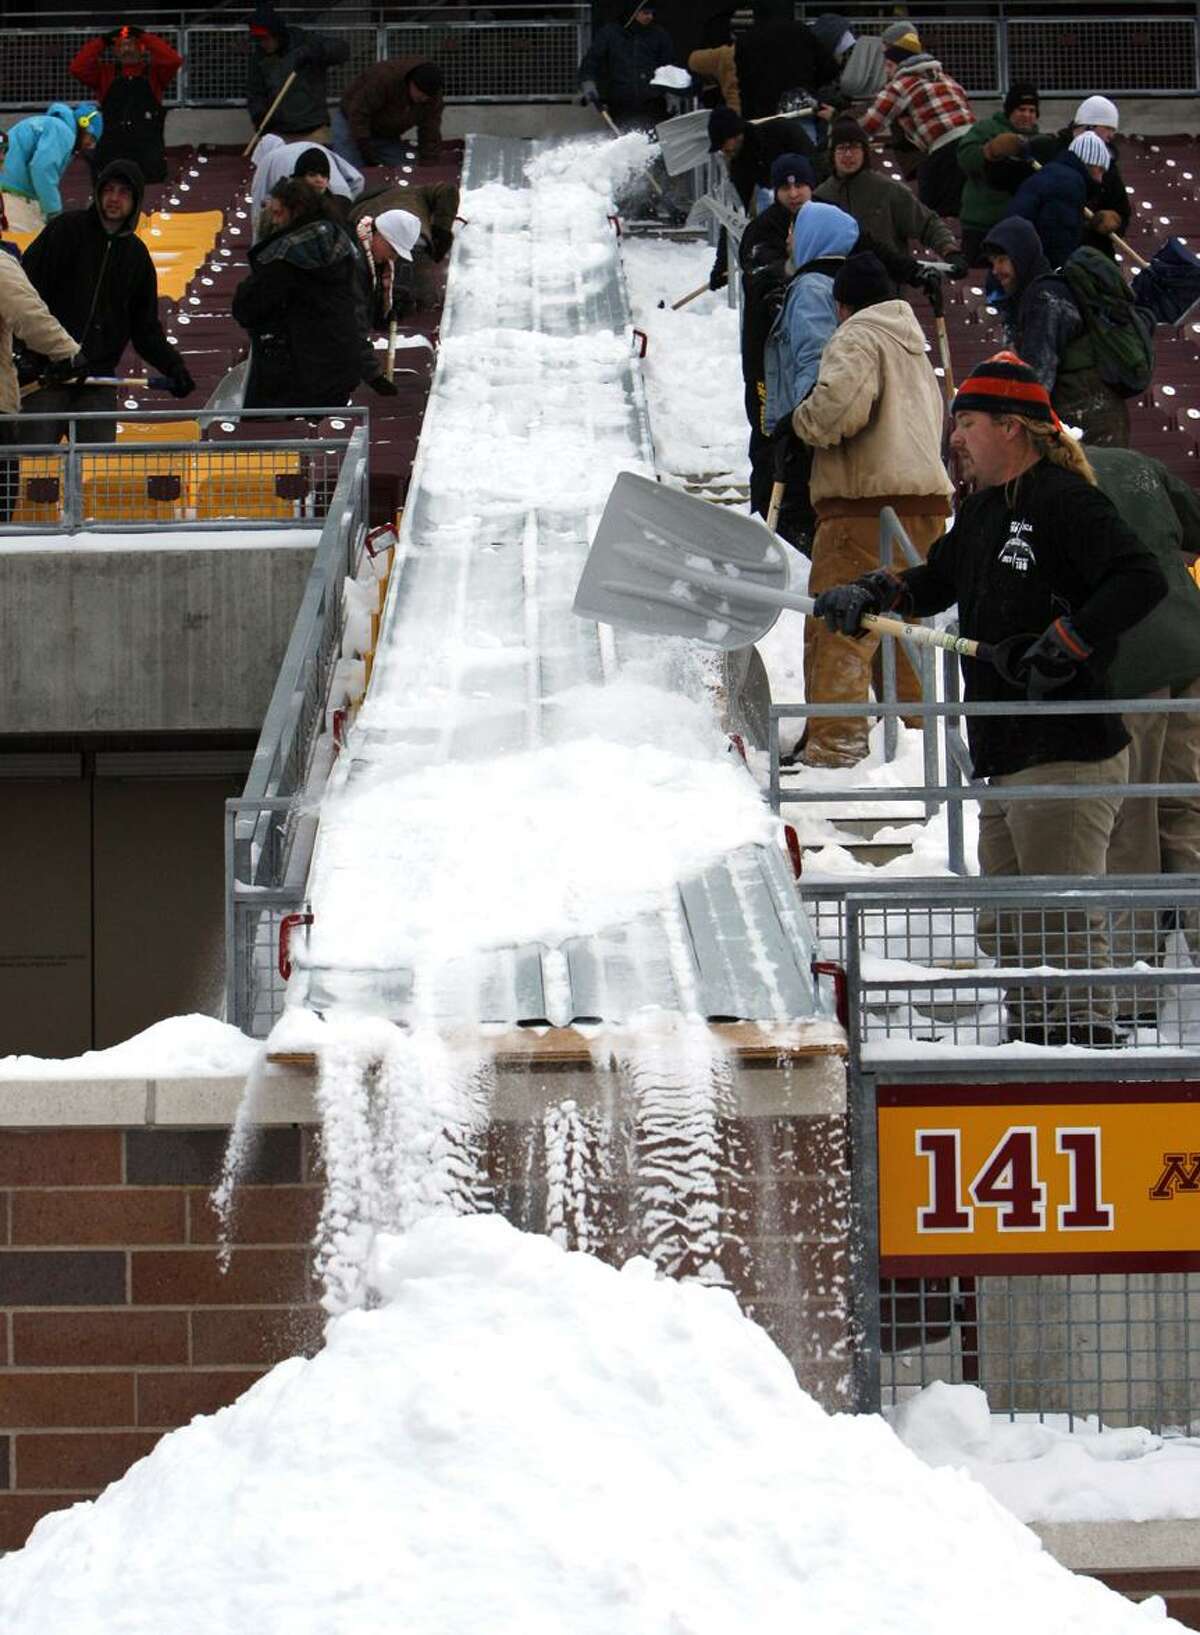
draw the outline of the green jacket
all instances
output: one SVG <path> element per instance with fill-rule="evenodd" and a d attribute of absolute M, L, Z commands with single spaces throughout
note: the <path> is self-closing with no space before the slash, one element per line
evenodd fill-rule
<path fill-rule="evenodd" d="M 969 127 L 956 146 L 955 152 L 959 166 L 965 178 L 959 215 L 963 228 L 984 231 L 1011 214 L 1012 197 L 1022 181 L 1034 173 L 1030 163 L 1020 159 L 989 161 L 983 155 L 983 146 L 998 134 L 1016 131 L 1007 115 L 1001 111 Z"/>
<path fill-rule="evenodd" d="M 939 259 L 957 253 L 958 245 L 953 233 L 943 220 L 919 201 L 910 189 L 899 182 L 873 172 L 865 165 L 855 176 L 845 179 L 830 175 L 814 192 L 814 199 L 839 207 L 855 219 L 864 233 L 893 252 L 909 255 L 913 239 Z"/>
<path fill-rule="evenodd" d="M 1167 581 L 1167 594 L 1141 621 L 1123 632 L 1105 680 L 1110 698 L 1139 698 L 1163 688 L 1185 684 L 1200 674 L 1200 590 L 1189 574 L 1184 552 L 1200 552 L 1200 502 L 1193 490 L 1158 461 L 1129 449 L 1107 447 L 1086 449 L 1100 487 L 1162 569 Z"/>

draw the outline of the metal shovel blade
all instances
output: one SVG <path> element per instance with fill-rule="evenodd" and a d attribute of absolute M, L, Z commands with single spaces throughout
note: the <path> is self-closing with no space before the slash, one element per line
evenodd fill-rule
<path fill-rule="evenodd" d="M 696 168 L 708 159 L 710 151 L 708 128 L 710 110 L 703 108 L 664 121 L 657 126 L 656 133 L 667 173 L 672 176 L 680 175 Z"/>
<path fill-rule="evenodd" d="M 579 616 L 646 633 L 687 637 L 719 649 L 732 650 L 753 644 L 771 629 L 788 599 L 789 566 L 784 547 L 759 522 L 626 471 L 617 478 L 596 532 L 576 595 L 574 609 Z"/>

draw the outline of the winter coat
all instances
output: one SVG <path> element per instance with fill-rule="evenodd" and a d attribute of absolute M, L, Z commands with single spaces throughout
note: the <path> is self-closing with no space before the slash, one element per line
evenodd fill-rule
<path fill-rule="evenodd" d="M 1041 460 L 1015 482 L 990 487 L 970 496 L 958 510 L 953 530 L 934 543 L 926 563 L 901 574 L 908 597 L 903 610 L 921 617 L 957 604 L 962 635 L 992 644 L 1028 632 L 1031 642 L 1060 617 L 1067 617 L 1093 653 L 1054 697 L 1066 700 L 1103 696 L 1105 676 L 1121 633 L 1142 619 L 1167 591 L 1161 569 L 1104 495 L 1080 476 Z M 976 777 L 992 777 L 1059 760 L 1093 762 L 1109 758 L 1129 741 L 1118 716 L 1021 716 L 968 717 L 968 739 Z M 1025 699 L 1026 689 L 1005 679 L 996 667 L 982 659 L 961 659 L 966 700 L 1015 702 Z"/>
<path fill-rule="evenodd" d="M 15 257 L 5 254 L 0 256 L 0 414 L 16 414 L 20 407 L 19 384 L 13 360 L 13 339 L 18 339 L 29 351 L 54 359 L 71 358 L 79 350 L 73 338 L 54 317 L 38 294 Z"/>
<path fill-rule="evenodd" d="M 1103 381 L 1087 342 L 1086 325 L 1073 292 L 1062 277 L 1053 272 L 1042 250 L 1036 231 L 1023 217 L 1009 217 L 988 232 L 985 242 L 1009 255 L 1018 276 L 1014 292 L 997 298 L 995 303 L 1005 325 L 1006 343 L 1027 363 L 1050 394 L 1055 410 L 1067 424 L 1082 427 L 1086 442 L 1100 446 L 1126 446 L 1129 439 L 1129 415 L 1124 400 Z"/>
<path fill-rule="evenodd" d="M 982 150 L 996 135 L 1007 134 L 1027 135 L 1016 131 L 1008 116 L 1001 111 L 971 126 L 962 137 L 955 150 L 957 162 L 965 178 L 960 211 L 960 220 L 964 228 L 982 232 L 1012 213 L 1012 197 L 1023 182 L 1034 174 L 1031 162 L 1023 158 L 987 160 Z"/>
<path fill-rule="evenodd" d="M 405 210 L 418 218 L 425 239 L 429 239 L 433 228 L 437 227 L 452 233 L 459 204 L 459 189 L 451 183 L 434 183 L 413 187 L 386 187 L 361 195 L 347 217 L 351 227 L 365 216 L 376 217 L 392 209 Z"/>
<path fill-rule="evenodd" d="M 94 103 L 84 103 L 73 107 L 63 102 L 50 104 L 47 113 L 23 119 L 10 128 L 3 166 L 0 170 L 0 190 L 36 200 L 48 219 L 63 210 L 60 188 L 62 176 L 75 151 L 79 117 L 95 108 Z"/>
<path fill-rule="evenodd" d="M 1080 244 L 1084 226 L 1083 211 L 1093 184 L 1087 168 L 1077 155 L 1068 151 L 1060 154 L 1021 184 L 1012 201 L 1011 213 L 1031 222 L 1038 234 L 1047 260 L 1054 269 L 1060 267 Z"/>
<path fill-rule="evenodd" d="M 139 172 L 123 161 L 115 161 L 98 174 L 95 184 L 96 196 L 109 179 L 123 179 L 134 188 L 134 207 L 127 221 L 113 234 L 105 230 L 94 198 L 87 208 L 69 211 L 49 223 L 26 250 L 23 266 L 30 280 L 60 323 L 76 336 L 94 374 L 114 374 L 129 342 L 150 367 L 168 376 L 183 364 L 179 352 L 168 342 L 159 315 L 156 271 L 148 250 L 136 233 L 143 191 Z"/>
<path fill-rule="evenodd" d="M 775 113 L 785 93 L 799 89 L 812 95 L 838 77 L 837 63 L 807 26 L 799 22 L 777 21 L 751 28 L 739 36 L 734 47 L 742 113 L 748 120 Z"/>
<path fill-rule="evenodd" d="M 795 435 L 814 448 L 810 493 L 819 516 L 824 502 L 835 500 L 883 500 L 898 497 L 937 497 L 948 509 L 953 490 L 942 462 L 943 405 L 940 389 L 926 354 L 924 335 L 909 303 L 898 298 L 860 309 L 840 325 L 823 349 L 815 387 L 792 413 Z"/>
<path fill-rule="evenodd" d="M 408 56 L 373 64 L 353 80 L 342 97 L 342 109 L 357 144 L 379 138 L 397 140 L 415 126 L 417 134 L 418 157 L 426 162 L 438 159 L 441 153 L 444 100 L 439 96 L 418 104 L 411 99 L 407 83 L 409 74 L 427 60 L 418 56 Z"/>
<path fill-rule="evenodd" d="M 687 66 L 690 72 L 698 78 L 715 80 L 724 104 L 736 112 L 743 112 L 735 49 L 732 45 L 722 45 L 717 47 L 700 49 L 692 52 L 687 59 Z"/>
<path fill-rule="evenodd" d="M 873 240 L 886 246 L 895 254 L 908 256 L 913 239 L 942 258 L 958 252 L 958 246 L 953 233 L 941 218 L 920 202 L 909 188 L 902 183 L 874 173 L 866 163 L 857 174 L 846 179 L 831 175 L 815 190 L 814 198 L 836 205 L 853 217 Z"/>
<path fill-rule="evenodd" d="M 255 127 L 259 126 L 292 71 L 297 77 L 270 120 L 269 130 L 284 135 L 301 134 L 329 124 L 330 114 L 327 100 L 326 79 L 328 69 L 349 60 L 350 47 L 344 39 L 277 22 L 274 26 L 282 30 L 279 51 L 269 55 L 256 45 L 250 56 L 246 96 L 248 112 Z"/>
<path fill-rule="evenodd" d="M 924 155 L 929 155 L 952 140 L 958 140 L 975 120 L 966 94 L 961 85 L 947 74 L 939 61 L 927 53 L 915 53 L 902 63 L 891 80 L 886 83 L 860 121 L 862 129 L 872 139 L 895 125 L 907 141 Z"/>
<path fill-rule="evenodd" d="M 1185 685 L 1200 675 L 1200 591 L 1188 571 L 1186 553 L 1200 553 L 1200 499 L 1189 485 L 1173 475 L 1159 461 L 1125 448 L 1087 449 L 1101 489 L 1158 564 L 1168 585 L 1166 595 L 1141 621 L 1122 632 L 1106 678 L 1109 696 L 1123 699 L 1143 697 L 1159 689 Z"/>
<path fill-rule="evenodd" d="M 787 238 L 794 216 L 776 201 L 748 223 L 739 242 L 738 255 L 743 278 L 742 329 L 741 333 L 743 378 L 748 383 L 764 379 L 764 355 L 767 339 L 787 282 Z"/>
<path fill-rule="evenodd" d="M 794 117 L 769 118 L 764 124 L 747 126 L 741 148 L 727 163 L 731 182 L 745 209 L 750 212 L 757 187 L 769 187 L 771 167 L 775 158 L 788 153 L 795 153 L 816 161 L 816 149 L 802 121 Z"/>
<path fill-rule="evenodd" d="M 799 267 L 768 336 L 763 360 L 767 395 L 764 422 L 767 433 L 800 403 L 816 381 L 822 350 L 837 327 L 832 281 L 842 261 L 854 248 L 860 230 L 853 218 L 834 206 L 811 201 L 798 211 L 793 232 L 793 258 Z"/>
<path fill-rule="evenodd" d="M 264 207 L 267 196 L 277 182 L 294 174 L 296 164 L 304 153 L 315 147 L 325 154 L 330 166 L 330 181 L 329 192 L 347 200 L 356 200 L 362 192 L 365 180 L 361 172 L 327 147 L 307 141 L 287 143 L 279 136 L 267 135 L 257 145 L 252 160 L 254 171 L 251 194 L 252 215 L 255 219 Z"/>
<path fill-rule="evenodd" d="M 1095 212 L 1113 211 L 1120 220 L 1116 230 L 1119 236 L 1126 236 L 1131 216 L 1131 196 L 1127 191 L 1119 164 L 1119 147 L 1115 141 L 1109 145 L 1110 163 L 1101 180 L 1095 187 L 1088 206 Z M 1044 164 L 1068 149 L 1074 135 L 1074 126 L 1068 125 L 1057 132 L 1040 135 L 1031 140 L 1029 149 L 1031 157 Z M 1083 243 L 1099 249 L 1111 257 L 1116 253 L 1110 234 L 1095 232 L 1085 226 L 1082 239 Z"/>
<path fill-rule="evenodd" d="M 675 61 L 675 49 L 670 34 L 656 23 L 646 27 L 631 22 L 627 28 L 611 21 L 598 28 L 579 66 L 578 77 L 580 86 L 595 85 L 604 106 L 614 115 L 631 116 L 646 112 L 656 116 L 666 109 L 662 89 L 651 84 L 656 70 Z"/>
<path fill-rule="evenodd" d="M 117 158 L 135 161 L 148 181 L 158 182 L 166 179 L 163 96 L 184 60 L 166 40 L 146 31 L 137 37 L 143 53 L 140 63 L 125 65 L 105 55 L 110 43 L 104 35 L 86 43 L 70 64 L 70 73 L 98 94 L 105 126 L 94 157 L 97 170 Z"/>
<path fill-rule="evenodd" d="M 248 255 L 251 271 L 234 292 L 232 311 L 235 320 L 250 333 L 253 343 L 245 404 L 247 408 L 319 407 L 343 405 L 363 377 L 363 314 L 357 286 L 355 247 L 344 231 L 326 216 L 277 231 L 251 248 Z"/>

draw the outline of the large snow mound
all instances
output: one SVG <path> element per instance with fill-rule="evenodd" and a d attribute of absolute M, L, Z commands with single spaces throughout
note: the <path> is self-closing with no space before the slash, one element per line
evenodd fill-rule
<path fill-rule="evenodd" d="M 280 1365 L 230 1408 L 173 1433 L 99 1499 L 41 1521 L 24 1551 L 0 1560 L 0 1628 L 13 1635 L 209 1635 L 216 1629 L 267 1635 L 649 1635 L 891 1635 L 960 1635 L 965 1615 L 976 1635 L 1122 1635 L 1145 1627 L 1147 1614 L 1092 1581 L 1075 1578 L 1041 1551 L 1036 1539 L 961 1473 L 928 1470 L 875 1418 L 829 1418 L 799 1390 L 783 1357 L 726 1292 L 658 1280 L 644 1260 L 617 1271 L 487 1216 L 423 1221 L 405 1236 L 378 1240 L 371 1270 L 381 1304 L 334 1320 L 321 1355 Z"/>
<path fill-rule="evenodd" d="M 232 1025 L 206 1015 L 196 1013 L 164 1019 L 118 1045 L 70 1058 L 46 1058 L 24 1055 L 0 1056 L 0 1080 L 35 1078 L 74 1079 L 110 1079 L 132 1077 L 220 1077 L 248 1075 L 261 1052 L 261 1044 Z"/>

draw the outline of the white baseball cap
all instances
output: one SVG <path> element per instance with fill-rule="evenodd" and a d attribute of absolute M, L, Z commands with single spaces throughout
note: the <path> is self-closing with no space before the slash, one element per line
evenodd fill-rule
<path fill-rule="evenodd" d="M 374 227 L 402 260 L 411 261 L 413 248 L 421 234 L 421 223 L 413 213 L 399 209 L 391 209 L 374 218 Z"/>
<path fill-rule="evenodd" d="M 1103 96 L 1095 95 L 1085 99 L 1076 110 L 1073 121 L 1077 125 L 1101 125 L 1115 129 L 1119 128 L 1119 112 L 1115 103 Z"/>

